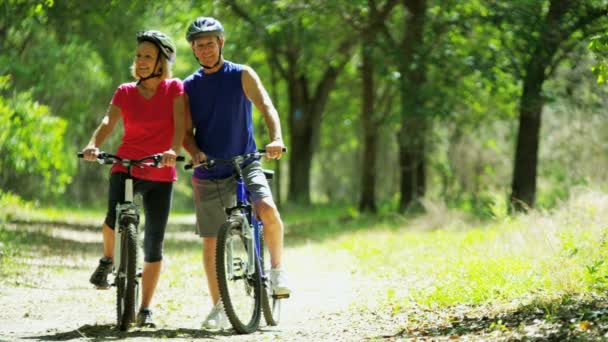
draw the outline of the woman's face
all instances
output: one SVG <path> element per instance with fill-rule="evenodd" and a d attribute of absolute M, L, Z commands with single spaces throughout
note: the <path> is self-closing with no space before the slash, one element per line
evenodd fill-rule
<path fill-rule="evenodd" d="M 223 39 L 219 39 L 217 36 L 202 36 L 193 41 L 192 46 L 193 51 L 196 56 L 199 60 L 201 64 L 210 66 L 215 64 L 219 57 L 221 44 L 223 44 Z"/>
<path fill-rule="evenodd" d="M 155 72 L 154 68 L 156 63 L 159 51 L 158 47 L 154 44 L 147 41 L 142 41 L 138 46 L 136 50 L 135 59 L 135 66 L 137 75 L 143 78 L 148 76 Z M 160 67 L 160 63 L 158 63 L 157 68 Z"/>

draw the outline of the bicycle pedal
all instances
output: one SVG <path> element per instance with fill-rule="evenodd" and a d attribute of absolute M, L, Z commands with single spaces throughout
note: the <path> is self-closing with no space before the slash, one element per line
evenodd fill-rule
<path fill-rule="evenodd" d="M 290 297 L 290 294 L 274 294 L 272 295 L 273 299 L 285 299 Z"/>

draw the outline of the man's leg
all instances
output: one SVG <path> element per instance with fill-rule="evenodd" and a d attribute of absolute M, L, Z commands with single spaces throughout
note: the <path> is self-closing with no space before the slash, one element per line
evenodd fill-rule
<path fill-rule="evenodd" d="M 284 229 L 282 220 L 274 202 L 269 196 L 256 201 L 255 204 L 256 211 L 264 225 L 264 239 L 270 253 L 271 261 L 271 268 L 280 268 L 282 260 L 283 246 L 283 239 Z"/>
<path fill-rule="evenodd" d="M 216 244 L 217 238 L 205 237 L 207 238 L 202 238 L 203 252 L 203 263 L 209 291 L 212 301 L 213 306 L 218 303 L 220 299 L 219 290 L 216 272 L 216 264 L 215 260 L 216 250 Z"/>

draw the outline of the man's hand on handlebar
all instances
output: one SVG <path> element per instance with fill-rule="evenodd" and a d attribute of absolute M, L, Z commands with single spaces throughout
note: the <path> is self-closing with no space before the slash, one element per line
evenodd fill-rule
<path fill-rule="evenodd" d="M 193 167 L 194 166 L 198 165 L 204 162 L 208 159 L 205 153 L 201 151 L 199 151 L 191 155 L 191 159 L 190 163 Z"/>
<path fill-rule="evenodd" d="M 276 139 L 271 142 L 265 146 L 265 151 L 266 149 L 267 155 L 264 157 L 268 160 L 269 159 L 281 159 L 283 151 L 285 151 L 285 147 L 282 140 L 280 139 Z"/>

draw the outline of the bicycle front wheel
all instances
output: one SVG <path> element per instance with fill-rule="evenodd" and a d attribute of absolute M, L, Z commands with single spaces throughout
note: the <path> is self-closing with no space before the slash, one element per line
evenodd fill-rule
<path fill-rule="evenodd" d="M 255 331 L 259 326 L 261 307 L 261 285 L 259 269 L 256 260 L 249 260 L 248 245 L 243 233 L 242 223 L 235 221 L 228 221 L 222 225 L 218 233 L 216 249 L 216 268 L 221 299 L 227 316 L 233 327 L 238 333 L 245 334 Z M 251 263 L 256 271 L 249 275 L 247 269 Z"/>
<path fill-rule="evenodd" d="M 127 228 L 123 228 L 123 232 L 121 240 L 121 263 L 117 278 L 117 323 L 120 330 L 124 331 L 128 329 L 131 323 L 135 321 L 135 316 L 139 286 L 137 282 L 137 255 L 138 251 L 137 240 L 137 228 L 131 223 Z"/>

